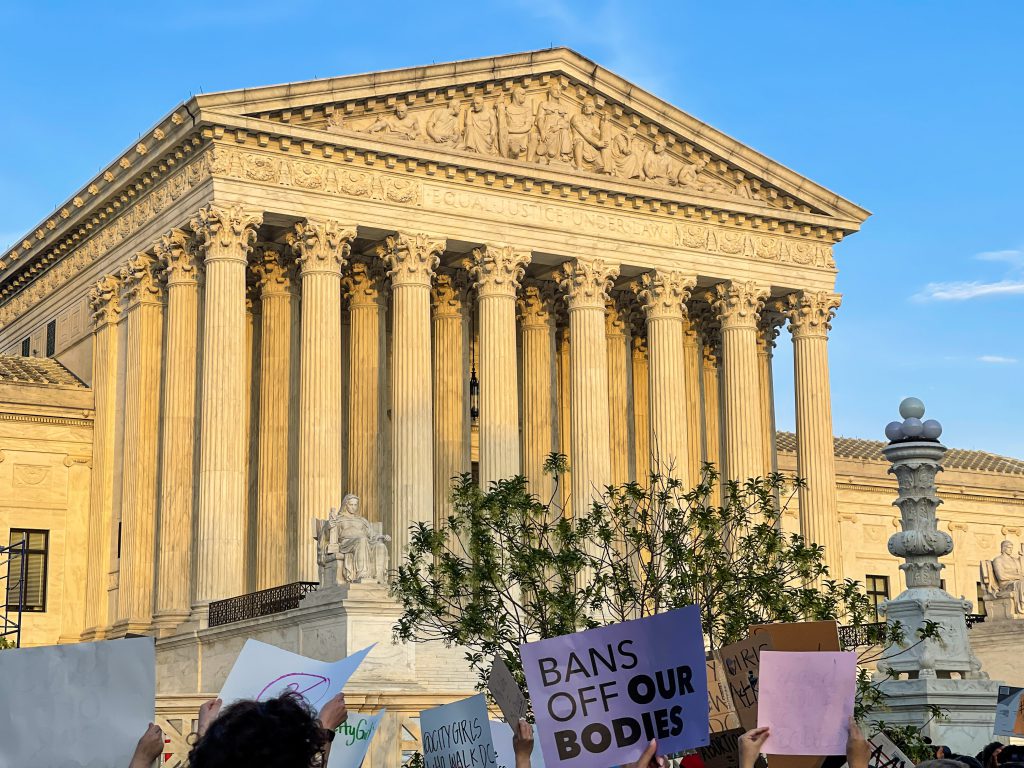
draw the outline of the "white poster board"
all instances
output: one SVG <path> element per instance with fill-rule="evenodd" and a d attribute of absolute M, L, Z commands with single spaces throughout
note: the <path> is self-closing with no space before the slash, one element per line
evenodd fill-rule
<path fill-rule="evenodd" d="M 155 696 L 155 647 L 153 638 L 134 638 L 98 642 L 0 650 L 0 766 L 6 768 L 57 766 L 61 768 L 105 768 L 128 765 L 138 741 L 154 718 Z"/>
<path fill-rule="evenodd" d="M 253 639 L 248 639 L 230 672 L 219 695 L 225 707 L 238 700 L 247 699 L 263 701 L 289 691 L 301 694 L 315 711 L 319 712 L 320 708 L 342 689 L 373 645 L 336 662 L 326 662 L 305 657 Z"/>
<path fill-rule="evenodd" d="M 515 758 L 512 727 L 506 723 L 494 720 L 489 720 L 496 759 L 497 768 L 515 768 Z M 531 768 L 544 768 L 544 762 L 540 742 L 534 728 L 534 745 L 531 755 Z"/>
<path fill-rule="evenodd" d="M 379 725 L 386 712 L 386 708 L 375 714 L 367 714 L 352 712 L 348 713 L 347 721 L 337 728 L 328 759 L 328 768 L 360 768 Z"/>

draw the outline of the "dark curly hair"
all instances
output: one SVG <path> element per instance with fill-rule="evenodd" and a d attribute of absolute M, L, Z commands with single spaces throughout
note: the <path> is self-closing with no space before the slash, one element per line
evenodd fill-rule
<path fill-rule="evenodd" d="M 241 768 L 251 766 L 263 768 L 308 768 L 324 765 L 323 756 L 327 741 L 327 734 L 304 699 L 295 693 L 285 693 L 278 697 L 260 702 L 249 700 L 236 702 L 223 711 L 211 724 L 205 734 L 199 738 L 190 751 L 188 761 L 190 768 Z"/>

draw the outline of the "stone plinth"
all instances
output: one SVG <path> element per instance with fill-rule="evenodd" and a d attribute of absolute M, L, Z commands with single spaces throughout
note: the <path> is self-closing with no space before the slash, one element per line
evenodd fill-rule
<path fill-rule="evenodd" d="M 1024 619 L 995 619 L 991 613 L 991 601 L 986 601 L 986 608 L 990 611 L 986 621 L 970 628 L 970 640 L 972 649 L 981 662 L 987 674 L 994 680 L 1012 683 L 1020 679 L 1021 646 L 1024 639 Z"/>

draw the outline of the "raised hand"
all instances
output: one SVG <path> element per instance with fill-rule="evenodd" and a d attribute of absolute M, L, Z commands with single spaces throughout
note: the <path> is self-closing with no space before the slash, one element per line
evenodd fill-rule
<path fill-rule="evenodd" d="M 664 768 L 667 764 L 665 757 L 656 755 L 657 749 L 657 743 L 655 739 L 652 739 L 647 747 L 638 760 L 625 768 Z"/>
<path fill-rule="evenodd" d="M 198 714 L 197 733 L 199 737 L 203 736 L 211 724 L 219 714 L 223 703 L 220 698 L 215 698 L 205 702 L 200 706 Z"/>
<path fill-rule="evenodd" d="M 852 716 L 849 720 L 849 725 L 848 738 L 846 752 L 849 768 L 868 768 L 871 750 L 869 745 L 861 729 L 854 718 Z"/>
<path fill-rule="evenodd" d="M 153 723 L 149 723 L 146 732 L 140 737 L 128 768 L 150 768 L 154 762 L 162 753 L 164 746 L 164 736 L 161 728 Z"/>
<path fill-rule="evenodd" d="M 740 768 L 753 768 L 762 750 L 762 748 L 769 735 L 769 727 L 751 729 L 738 738 L 739 764 Z"/>
<path fill-rule="evenodd" d="M 342 724 L 347 721 L 348 714 L 343 691 L 339 692 L 322 707 L 320 711 L 319 717 L 322 727 L 328 730 L 333 731 Z"/>
<path fill-rule="evenodd" d="M 531 757 L 534 746 L 533 726 L 524 719 L 520 719 L 517 724 L 513 727 L 513 747 L 515 755 L 515 764 L 516 768 L 529 768 L 531 764 Z"/>

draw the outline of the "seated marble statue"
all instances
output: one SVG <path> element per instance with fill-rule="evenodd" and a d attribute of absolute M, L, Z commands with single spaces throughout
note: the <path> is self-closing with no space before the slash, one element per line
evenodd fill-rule
<path fill-rule="evenodd" d="M 341 580 L 349 582 L 372 581 L 382 584 L 388 584 L 389 555 L 386 544 L 392 538 L 381 533 L 379 523 L 375 524 L 359 515 L 359 498 L 353 494 L 346 494 L 339 510 L 332 510 L 328 520 L 318 520 L 316 526 L 318 561 L 322 572 L 321 581 L 332 582 L 330 578 L 324 579 L 323 573 L 340 568 Z"/>
<path fill-rule="evenodd" d="M 1008 540 L 1001 543 L 1001 554 L 991 561 L 992 573 L 995 583 L 995 592 L 999 595 L 1011 595 L 1013 599 L 1014 610 L 1020 614 L 1024 614 L 1024 568 L 1020 558 L 1012 556 L 1013 544 Z"/>

